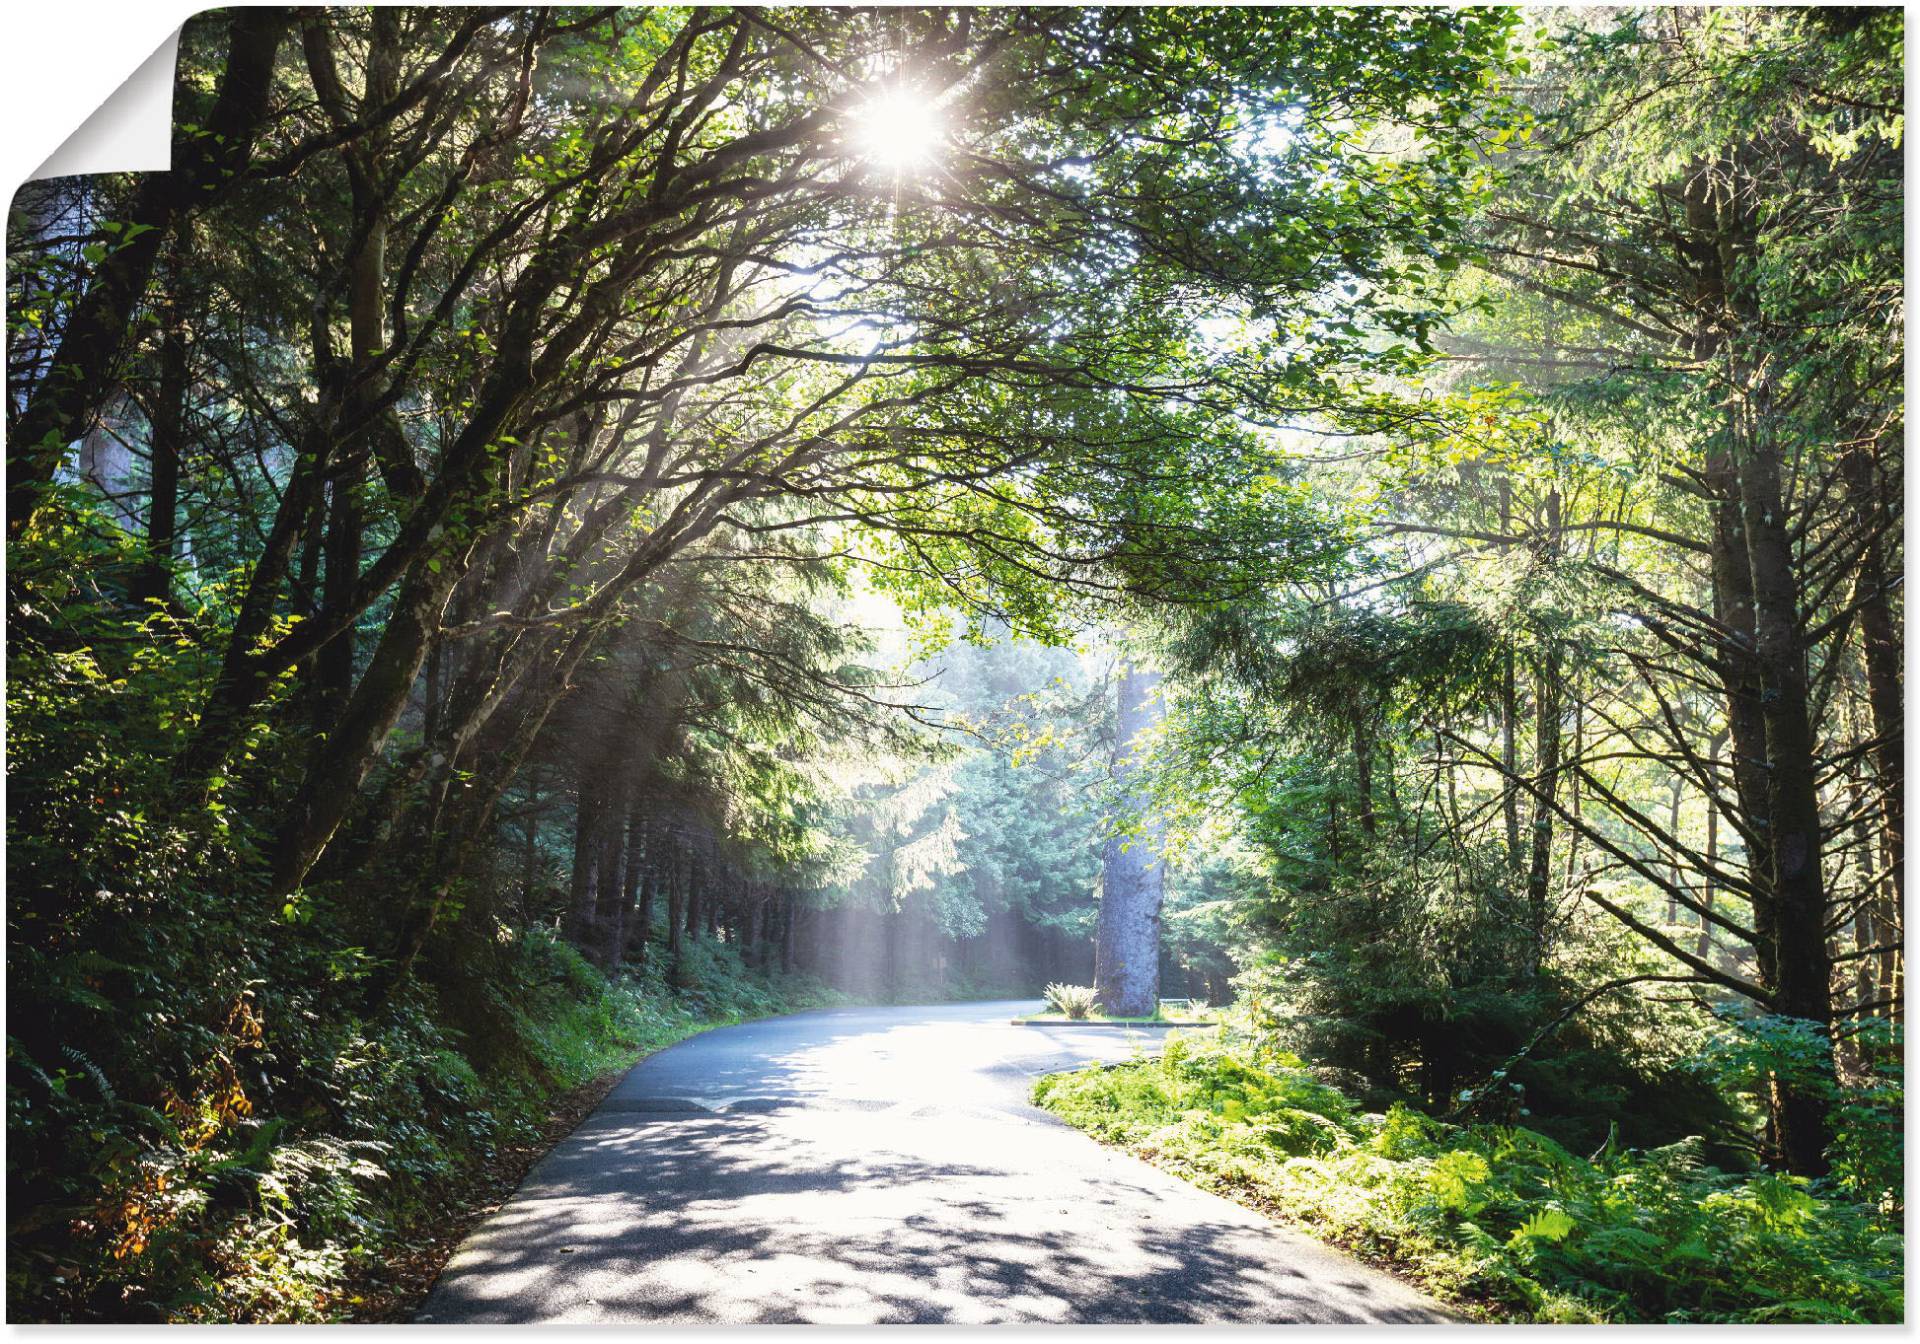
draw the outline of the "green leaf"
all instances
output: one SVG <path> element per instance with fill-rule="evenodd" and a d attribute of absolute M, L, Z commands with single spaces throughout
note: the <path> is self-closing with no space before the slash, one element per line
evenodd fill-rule
<path fill-rule="evenodd" d="M 1538 1210 L 1518 1228 L 1509 1240 L 1509 1246 L 1519 1247 L 1528 1242 L 1560 1243 L 1574 1232 L 1579 1224 L 1563 1210 L 1553 1208 Z"/>

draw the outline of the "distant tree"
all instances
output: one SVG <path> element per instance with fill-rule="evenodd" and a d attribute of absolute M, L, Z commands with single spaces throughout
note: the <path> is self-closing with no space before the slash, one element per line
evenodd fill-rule
<path fill-rule="evenodd" d="M 1164 829 L 1145 792 L 1131 786 L 1163 713 L 1158 696 L 1159 674 L 1128 659 L 1116 671 L 1116 722 L 1111 770 L 1114 789 L 1115 833 L 1107 838 L 1102 858 L 1100 910 L 1095 935 L 1095 991 L 1103 1010 L 1111 1015 L 1138 1016 L 1154 1014 L 1158 1008 L 1163 903 L 1165 898 Z"/>

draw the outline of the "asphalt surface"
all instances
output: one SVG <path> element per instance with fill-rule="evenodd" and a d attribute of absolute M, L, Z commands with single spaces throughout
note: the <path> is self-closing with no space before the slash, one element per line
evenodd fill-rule
<path fill-rule="evenodd" d="M 1038 1005 L 1012 1002 L 838 1010 L 789 1016 L 708 1032 L 643 1061 L 453 1257 L 416 1320 L 438 1323 L 823 1323 L 1422 1322 L 1451 1320 L 1443 1309 L 1400 1282 L 1063 1126 L 1025 1101 L 1036 1076 L 1160 1047 L 1165 1032 L 1086 1027 L 1014 1027 L 1009 1019 Z"/>

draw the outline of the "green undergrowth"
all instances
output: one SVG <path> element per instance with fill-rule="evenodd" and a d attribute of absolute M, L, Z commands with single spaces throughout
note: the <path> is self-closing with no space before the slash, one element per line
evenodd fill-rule
<path fill-rule="evenodd" d="M 348 1319 L 357 1311 L 356 1286 L 381 1277 L 388 1253 L 410 1249 L 458 1209 L 458 1192 L 511 1149 L 537 1143 L 561 1098 L 608 1072 L 715 1025 L 844 1001 L 814 979 L 751 971 L 725 946 L 699 939 L 687 948 L 681 977 L 699 988 L 669 988 L 656 968 L 610 981 L 559 940 L 537 930 L 512 937 L 484 982 L 485 1006 L 416 986 L 371 1016 L 324 1015 L 262 991 L 243 998 L 207 1087 L 174 1093 L 158 1107 L 138 1102 L 74 1049 L 72 1069 L 44 1070 L 9 1036 L 11 1158 L 28 1145 L 38 1153 L 37 1173 L 12 1162 L 7 1315 L 17 1321 L 292 1322 Z"/>
<path fill-rule="evenodd" d="M 1047 1006 L 1039 1012 L 1014 1019 L 1017 1024 L 1049 1024 L 1073 1022 L 1120 1024 L 1207 1024 L 1218 1017 L 1204 1003 L 1191 999 L 1159 1000 L 1154 1013 L 1130 1015 L 1106 1013 L 1100 1010 L 1098 993 L 1094 987 L 1050 982 L 1042 994 Z M 1184 1009 L 1169 1013 L 1166 1008 L 1169 1003 L 1185 1005 Z"/>
<path fill-rule="evenodd" d="M 1036 1085 L 1035 1102 L 1088 1133 L 1135 1151 L 1189 1180 L 1239 1198 L 1400 1269 L 1439 1296 L 1499 1320 L 1559 1322 L 1898 1322 L 1903 1312 L 1903 1218 L 1898 1207 L 1862 1202 L 1837 1185 L 1757 1172 L 1728 1173 L 1703 1164 L 1697 1139 L 1641 1152 L 1608 1145 L 1586 1158 L 1525 1127 L 1446 1124 L 1399 1105 L 1384 1114 L 1364 1114 L 1347 1096 L 1313 1077 L 1297 1058 L 1259 1051 L 1251 1043 L 1175 1036 L 1161 1057 L 1049 1076 Z"/>

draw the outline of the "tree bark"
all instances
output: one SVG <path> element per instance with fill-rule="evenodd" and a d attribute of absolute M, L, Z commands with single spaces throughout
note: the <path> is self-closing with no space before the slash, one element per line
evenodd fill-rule
<path fill-rule="evenodd" d="M 631 905 L 628 865 L 636 863 L 628 844 L 632 829 L 631 821 L 630 784 L 625 772 L 614 776 L 614 786 L 602 824 L 600 877 L 596 905 L 596 926 L 592 958 L 609 975 L 618 971 L 626 941 L 628 911 Z"/>
<path fill-rule="evenodd" d="M 685 924 L 689 893 L 692 881 L 692 855 L 689 837 L 683 824 L 674 837 L 668 862 L 671 866 L 668 886 L 667 937 L 666 953 L 669 982 L 677 987 L 685 988 L 688 984 L 688 969 L 685 959 Z"/>
<path fill-rule="evenodd" d="M 656 861 L 655 844 L 649 829 L 640 790 L 635 788 L 630 804 L 627 825 L 627 861 L 625 870 L 626 916 L 622 942 L 616 952 L 616 960 L 630 960 L 644 967 L 651 914 L 653 880 L 652 871 Z"/>
<path fill-rule="evenodd" d="M 1815 744 L 1811 721 L 1804 632 L 1799 609 L 1799 590 L 1782 501 L 1780 449 L 1771 429 L 1768 385 L 1758 378 L 1749 390 L 1748 420 L 1738 461 L 1744 526 L 1752 575 L 1756 661 L 1762 686 L 1761 715 L 1765 732 L 1771 880 L 1776 922 L 1774 1005 L 1778 1013 L 1829 1028 L 1832 1020 L 1832 965 L 1826 933 L 1827 898 L 1821 864 L 1822 840 Z M 1775 1082 L 1774 1118 L 1782 1159 L 1794 1174 L 1817 1175 L 1826 1172 L 1825 1150 L 1832 1137 L 1821 1092 Z"/>
<path fill-rule="evenodd" d="M 593 944 L 592 934 L 597 905 L 597 881 L 601 850 L 599 843 L 599 819 L 604 807 L 601 797 L 589 784 L 582 783 L 576 809 L 569 909 L 565 936 L 578 948 L 587 949 Z"/>
<path fill-rule="evenodd" d="M 1551 932 L 1551 863 L 1554 805 L 1561 765 L 1561 677 L 1557 638 L 1551 631 L 1545 637 L 1535 672 L 1535 806 L 1532 813 L 1526 896 L 1531 973 L 1538 974 L 1547 962 Z M 1561 520 L 1560 497 L 1557 491 L 1550 491 L 1545 502 L 1544 557 L 1550 561 L 1558 557 Z"/>
<path fill-rule="evenodd" d="M 1150 814 L 1142 816 L 1144 801 L 1128 786 L 1138 768 L 1137 753 L 1162 716 L 1156 692 L 1160 677 L 1129 662 L 1121 665 L 1118 682 L 1118 712 L 1112 773 L 1121 807 L 1133 814 L 1135 834 L 1109 837 L 1104 849 L 1102 892 L 1096 934 L 1096 995 L 1104 1013 L 1122 1016 L 1150 1016 L 1157 1010 L 1160 936 L 1164 887 L 1161 826 Z"/>
<path fill-rule="evenodd" d="M 186 307 L 181 294 L 191 262 L 190 231 L 184 231 L 171 256 L 172 290 L 162 316 L 158 382 L 150 415 L 150 485 L 145 560 L 135 586 L 135 596 L 144 602 L 172 606 L 173 569 L 177 551 L 180 469 L 186 448 L 185 427 L 190 385 L 189 351 L 185 328 Z"/>
<path fill-rule="evenodd" d="M 1708 796 L 1707 803 L 1705 854 L 1709 870 L 1703 879 L 1702 903 L 1705 909 L 1700 919 L 1696 955 L 1703 961 L 1713 962 L 1714 937 L 1711 916 L 1714 909 L 1717 887 L 1713 872 L 1719 862 L 1720 800 L 1715 796 Z M 1710 740 L 1707 757 L 1710 764 L 1717 764 L 1727 734 L 1723 730 Z"/>
<path fill-rule="evenodd" d="M 1517 728 L 1518 714 L 1515 654 L 1509 646 L 1503 651 L 1500 689 L 1501 751 L 1504 772 L 1502 805 L 1508 860 L 1511 870 L 1517 874 L 1521 866 L 1520 806 L 1519 791 L 1515 783 L 1518 777 Z M 1502 537 L 1512 536 L 1512 483 L 1503 473 L 1499 486 L 1499 532 Z"/>
<path fill-rule="evenodd" d="M 281 897 L 298 888 L 346 816 L 407 701 L 435 633 L 454 576 L 422 572 L 403 588 L 369 665 L 306 773 L 294 810 L 276 843 L 270 893 Z"/>
<path fill-rule="evenodd" d="M 797 946 L 797 920 L 796 899 L 790 891 L 783 896 L 783 910 L 781 940 L 780 969 L 784 973 L 791 973 L 795 968 Z"/>
<path fill-rule="evenodd" d="M 1887 876 L 1897 905 L 1904 902 L 1904 727 L 1901 648 L 1889 594 L 1883 514 L 1873 466 L 1866 447 L 1858 444 L 1843 454 L 1840 469 L 1854 523 L 1865 538 L 1854 587 L 1861 638 L 1860 652 L 1873 733 L 1877 744 L 1874 755 L 1879 781 Z"/>

